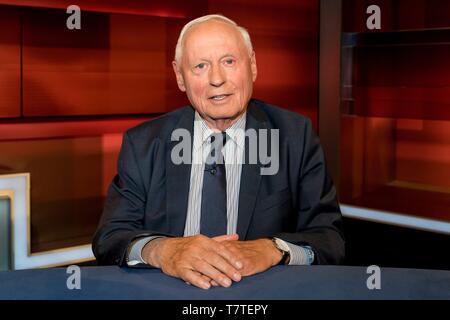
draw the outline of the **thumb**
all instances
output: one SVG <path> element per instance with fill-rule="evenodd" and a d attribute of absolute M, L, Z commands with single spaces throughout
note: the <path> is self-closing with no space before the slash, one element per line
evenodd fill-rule
<path fill-rule="evenodd" d="M 231 241 L 240 239 L 238 234 L 231 234 L 229 235 L 224 235 L 213 237 L 212 239 L 219 242 L 226 241 Z"/>

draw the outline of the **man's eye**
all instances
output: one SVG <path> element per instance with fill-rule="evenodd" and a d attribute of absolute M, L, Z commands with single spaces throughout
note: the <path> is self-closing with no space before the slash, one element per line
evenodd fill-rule
<path fill-rule="evenodd" d="M 234 61 L 233 59 L 226 59 L 225 62 L 226 65 L 233 65 Z"/>
<path fill-rule="evenodd" d="M 197 67 L 195 68 L 199 69 L 203 69 L 206 65 L 205 63 L 201 63 L 195 66 Z"/>

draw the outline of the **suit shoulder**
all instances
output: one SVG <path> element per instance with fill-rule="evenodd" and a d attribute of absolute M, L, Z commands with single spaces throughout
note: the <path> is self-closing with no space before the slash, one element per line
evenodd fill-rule
<path fill-rule="evenodd" d="M 132 140 L 144 138 L 147 140 L 151 140 L 158 137 L 160 138 L 164 138 L 171 134 L 174 128 L 181 118 L 190 112 L 192 112 L 192 108 L 189 106 L 185 106 L 165 114 L 153 119 L 145 121 L 127 130 L 126 129 L 126 133 Z"/>

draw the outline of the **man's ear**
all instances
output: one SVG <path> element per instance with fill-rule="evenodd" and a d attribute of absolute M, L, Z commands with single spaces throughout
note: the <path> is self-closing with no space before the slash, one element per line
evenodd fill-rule
<path fill-rule="evenodd" d="M 183 92 L 187 91 L 186 90 L 184 82 L 184 79 L 180 69 L 175 60 L 172 63 L 173 68 L 176 78 L 179 89 Z"/>
<path fill-rule="evenodd" d="M 251 67 L 252 77 L 253 83 L 256 80 L 257 76 L 257 71 L 256 56 L 254 50 L 251 57 Z"/>

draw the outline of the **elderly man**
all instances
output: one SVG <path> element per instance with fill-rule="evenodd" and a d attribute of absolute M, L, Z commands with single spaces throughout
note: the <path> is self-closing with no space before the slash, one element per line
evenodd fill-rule
<path fill-rule="evenodd" d="M 341 216 L 337 202 L 335 189 L 327 171 L 323 152 L 307 118 L 251 98 L 253 83 L 257 76 L 256 57 L 247 31 L 222 15 L 209 15 L 190 21 L 181 32 L 177 44 L 173 66 L 179 89 L 186 93 L 191 105 L 140 125 L 125 132 L 118 163 L 118 173 L 111 184 L 100 224 L 93 241 L 94 252 L 100 264 L 116 264 L 126 266 L 147 266 L 159 268 L 165 273 L 204 289 L 219 285 L 226 287 L 246 276 L 264 271 L 277 264 L 295 265 L 308 264 L 338 264 L 344 258 L 344 245 Z M 279 163 L 275 173 L 262 174 L 265 163 L 245 161 L 256 145 L 261 147 L 262 136 L 257 135 L 257 140 L 247 140 L 237 133 L 244 130 L 277 131 L 279 140 L 268 149 L 276 151 Z M 178 145 L 173 133 L 181 128 L 192 135 L 189 163 L 174 161 L 173 150 Z"/>

